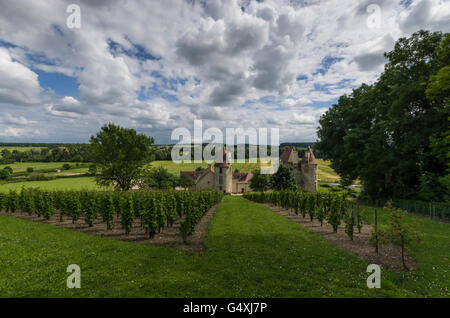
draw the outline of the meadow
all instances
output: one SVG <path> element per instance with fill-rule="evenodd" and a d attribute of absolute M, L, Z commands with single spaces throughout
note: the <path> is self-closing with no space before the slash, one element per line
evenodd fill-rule
<path fill-rule="evenodd" d="M 45 170 L 46 171 L 52 169 L 57 169 L 62 170 L 62 166 L 65 164 L 69 164 L 73 167 L 77 167 L 75 162 L 15 162 L 17 163 L 6 164 L 0 165 L 0 169 L 3 169 L 8 166 L 12 168 L 14 173 L 20 172 L 24 172 L 30 167 L 34 169 L 34 171 L 41 171 Z M 86 171 L 87 173 L 87 168 L 84 168 Z"/>
<path fill-rule="evenodd" d="M 11 190 L 19 191 L 22 187 L 29 188 L 39 188 L 42 190 L 81 190 L 85 189 L 87 190 L 96 189 L 100 190 L 105 188 L 97 185 L 94 177 L 72 177 L 70 178 L 59 178 L 51 180 L 43 181 L 30 181 L 18 182 L 0 183 L 0 192 L 7 192 Z"/>

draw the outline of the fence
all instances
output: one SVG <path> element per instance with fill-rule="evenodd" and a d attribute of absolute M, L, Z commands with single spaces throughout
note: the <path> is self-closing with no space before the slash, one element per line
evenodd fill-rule
<path fill-rule="evenodd" d="M 394 202 L 396 206 L 409 212 L 423 215 L 433 219 L 450 220 L 450 205 L 443 203 L 438 203 L 428 202 L 413 200 L 402 200 Z"/>

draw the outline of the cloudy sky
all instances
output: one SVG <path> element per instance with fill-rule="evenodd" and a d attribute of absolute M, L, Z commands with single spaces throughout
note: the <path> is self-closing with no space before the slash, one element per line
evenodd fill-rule
<path fill-rule="evenodd" d="M 159 0 L 146 1 L 108 0 L 0 0 L 0 141 L 85 142 L 105 123 L 110 122 L 134 128 L 155 138 L 157 143 L 168 143 L 173 129 L 184 126 L 192 131 L 194 119 L 202 119 L 205 128 L 279 127 L 281 141 L 315 141 L 319 118 L 340 96 L 363 83 L 372 83 L 384 68 L 383 52 L 392 49 L 396 39 L 422 29 L 450 32 L 450 0 L 264 0 Z M 80 6 L 81 28 L 69 28 L 67 7 L 73 3 Z"/>

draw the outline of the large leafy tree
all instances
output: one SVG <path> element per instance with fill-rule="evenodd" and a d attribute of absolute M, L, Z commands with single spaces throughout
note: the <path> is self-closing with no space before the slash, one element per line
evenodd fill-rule
<path fill-rule="evenodd" d="M 332 166 L 343 179 L 354 179 L 358 176 L 364 184 L 365 193 L 374 199 L 383 198 L 403 198 L 414 197 L 418 194 L 423 200 L 441 200 L 444 188 L 438 181 L 445 173 L 446 165 L 433 154 L 431 139 L 440 137 L 448 128 L 448 91 L 444 87 L 446 75 L 439 75 L 441 69 L 449 65 L 445 52 L 447 37 L 438 32 L 419 31 L 408 38 L 400 38 L 392 51 L 384 54 L 387 60 L 384 71 L 374 85 L 363 85 L 351 94 L 342 96 L 337 104 L 321 117 L 318 133 L 320 141 L 317 146 L 324 156 L 331 159 Z M 438 98 L 430 99 L 428 95 L 437 91 Z"/>
<path fill-rule="evenodd" d="M 268 190 L 270 187 L 270 180 L 269 175 L 265 174 L 261 174 L 261 173 L 260 169 L 253 171 L 253 176 L 251 180 L 250 181 L 250 186 L 253 191 L 260 191 L 262 192 Z"/>
<path fill-rule="evenodd" d="M 155 168 L 151 167 L 149 168 L 142 169 L 141 174 L 139 178 L 139 184 L 141 188 L 148 188 L 167 189 L 176 187 L 181 181 L 174 175 L 168 172 L 167 168 L 161 167 L 157 167 Z"/>
<path fill-rule="evenodd" d="M 277 190 L 281 190 L 296 189 L 297 186 L 296 183 L 294 172 L 292 167 L 288 165 L 280 165 L 276 173 L 271 176 L 270 182 L 272 189 Z"/>
<path fill-rule="evenodd" d="M 139 134 L 133 129 L 128 129 L 109 123 L 101 128 L 101 130 L 95 136 L 91 136 L 90 145 L 90 159 L 98 166 L 101 173 L 96 176 L 97 182 L 101 185 L 113 185 L 122 190 L 130 190 L 140 173 L 140 169 L 149 161 L 152 153 L 152 145 L 154 141 L 152 137 L 148 137 L 143 134 Z"/>

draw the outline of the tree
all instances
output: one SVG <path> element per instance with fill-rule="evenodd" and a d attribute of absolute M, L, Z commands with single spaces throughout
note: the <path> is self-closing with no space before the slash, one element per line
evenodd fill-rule
<path fill-rule="evenodd" d="M 4 170 L 10 171 L 9 172 L 11 176 L 13 173 L 13 169 L 9 166 L 5 166 L 7 167 L 4 167 Z"/>
<path fill-rule="evenodd" d="M 5 169 L 1 169 L 0 172 L 0 180 L 8 180 L 10 178 L 11 174 L 10 174 L 9 170 Z"/>
<path fill-rule="evenodd" d="M 127 190 L 131 189 L 134 181 L 139 175 L 141 168 L 149 161 L 152 151 L 151 146 L 154 142 L 153 138 L 141 134 L 137 134 L 135 130 L 120 127 L 111 123 L 103 126 L 96 136 L 91 136 L 89 155 L 93 163 L 97 165 L 100 169 L 101 173 L 96 176 L 97 183 L 106 186 L 113 184 L 118 188 L 123 190 Z"/>
<path fill-rule="evenodd" d="M 440 138 L 441 134 L 448 130 L 448 91 L 444 89 L 435 89 L 435 83 L 438 79 L 440 70 L 448 64 L 444 48 L 449 48 L 440 32 L 419 31 L 408 38 L 400 38 L 391 52 L 384 53 L 387 61 L 384 71 L 374 85 L 365 85 L 353 90 L 352 94 L 342 96 L 321 118 L 318 132 L 319 142 L 316 146 L 326 159 L 331 159 L 331 167 L 347 182 L 359 178 L 364 185 L 364 193 L 374 200 L 382 198 L 414 198 L 417 194 L 425 196 L 430 200 L 438 200 L 443 197 L 445 189 L 438 180 L 446 175 L 446 164 L 432 153 L 430 137 Z M 426 96 L 427 84 L 431 81 L 428 95 L 439 97 L 431 100 Z"/>
<path fill-rule="evenodd" d="M 88 172 L 89 174 L 94 175 L 97 173 L 97 166 L 95 164 L 91 164 L 90 166 L 89 164 Z"/>
<path fill-rule="evenodd" d="M 167 169 L 163 167 L 158 167 L 156 168 L 146 168 L 142 169 L 140 174 L 138 183 L 141 188 L 169 189 L 175 187 L 179 182 L 174 174 L 169 173 Z"/>
<path fill-rule="evenodd" d="M 253 176 L 250 180 L 250 188 L 254 191 L 258 191 L 263 192 L 269 189 L 270 187 L 270 180 L 269 175 L 265 174 L 261 174 L 261 173 L 260 169 L 253 171 Z"/>
<path fill-rule="evenodd" d="M 189 177 L 183 174 L 181 175 L 180 176 L 179 183 L 180 187 L 187 189 L 195 185 L 195 182 Z"/>
<path fill-rule="evenodd" d="M 283 190 L 296 189 L 296 182 L 294 174 L 293 169 L 291 166 L 287 165 L 280 165 L 277 172 L 271 176 L 270 183 L 271 183 L 271 187 L 275 190 Z"/>
<path fill-rule="evenodd" d="M 380 244 L 388 244 L 390 243 L 401 248 L 402 263 L 405 269 L 409 270 L 405 262 L 405 251 L 410 247 L 412 243 L 416 242 L 420 242 L 421 239 L 417 232 L 412 229 L 405 221 L 406 212 L 400 209 L 397 209 L 392 206 L 392 202 L 388 202 L 387 206 L 384 209 L 388 211 L 389 215 L 387 223 L 387 228 L 379 230 L 378 234 L 380 238 Z"/>

